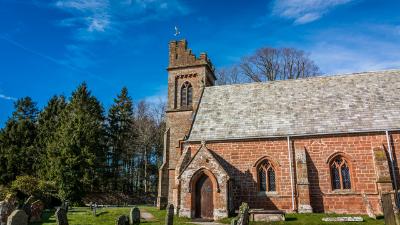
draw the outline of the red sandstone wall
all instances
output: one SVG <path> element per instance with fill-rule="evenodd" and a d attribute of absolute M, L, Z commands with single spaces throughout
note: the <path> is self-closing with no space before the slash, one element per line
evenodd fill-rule
<path fill-rule="evenodd" d="M 292 138 L 292 150 L 305 147 L 308 154 L 307 163 L 310 186 L 311 204 L 315 212 L 358 213 L 366 213 L 361 193 L 366 193 L 375 213 L 381 213 L 378 191 L 376 181 L 377 177 L 375 169 L 372 148 L 377 147 L 387 146 L 386 137 L 384 133 L 367 134 Z M 207 148 L 215 152 L 225 160 L 234 179 L 233 190 L 234 205 L 237 209 L 242 201 L 248 202 L 252 208 L 282 209 L 290 211 L 292 206 L 288 151 L 286 139 L 259 139 L 261 140 L 218 142 L 207 143 Z M 350 158 L 352 190 L 348 192 L 342 192 L 332 191 L 329 167 L 327 163 L 328 158 L 336 152 L 341 152 Z M 271 157 L 276 165 L 277 196 L 268 196 L 257 191 L 255 164 L 257 160 L 264 156 Z M 397 163 L 399 163 L 400 133 L 392 134 Z M 191 144 L 194 150 L 199 148 L 199 144 Z M 400 182 L 400 176 L 397 168 L 397 178 Z"/>

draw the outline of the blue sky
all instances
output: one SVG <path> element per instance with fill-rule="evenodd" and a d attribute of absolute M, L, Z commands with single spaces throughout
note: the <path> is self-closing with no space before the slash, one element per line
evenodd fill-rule
<path fill-rule="evenodd" d="M 319 65 L 323 73 L 330 74 L 400 68 L 400 0 L 296 0 L 246 1 L 233 0 L 227 1 L 203 0 L 55 0 L 0 0 L 0 128 L 11 114 L 15 99 L 26 96 L 31 96 L 41 109 L 52 95 L 57 94 L 69 95 L 81 82 L 86 81 L 95 96 L 99 98 L 106 109 L 111 105 L 113 99 L 123 86 L 127 86 L 135 101 L 146 99 L 153 102 L 166 96 L 168 47 L 168 42 L 174 38 L 174 25 L 179 26 L 181 33 L 179 39 L 186 38 L 191 49 L 197 54 L 206 51 L 217 68 L 232 65 L 245 55 L 250 54 L 259 47 L 295 47 L 310 53 L 310 57 Z"/>

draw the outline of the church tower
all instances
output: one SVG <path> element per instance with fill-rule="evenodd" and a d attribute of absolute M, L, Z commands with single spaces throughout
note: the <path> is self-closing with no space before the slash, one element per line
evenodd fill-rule
<path fill-rule="evenodd" d="M 157 205 L 160 208 L 165 208 L 167 204 L 173 202 L 173 195 L 175 183 L 175 168 L 183 149 L 182 145 L 185 139 L 189 134 L 196 111 L 201 99 L 202 94 L 205 87 L 214 85 L 216 79 L 213 66 L 205 53 L 201 53 L 199 57 L 196 57 L 187 46 L 187 40 L 181 40 L 179 41 L 171 41 L 169 44 L 169 65 L 167 69 L 168 73 L 168 97 L 166 113 L 166 130 L 164 136 L 164 142 L 163 163 L 159 171 L 159 181 Z"/>

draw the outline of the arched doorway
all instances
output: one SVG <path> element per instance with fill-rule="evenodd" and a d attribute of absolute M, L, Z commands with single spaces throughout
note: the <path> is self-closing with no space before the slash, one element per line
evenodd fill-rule
<path fill-rule="evenodd" d="M 200 178 L 197 181 L 195 187 L 195 216 L 196 218 L 200 218 L 213 219 L 213 212 L 214 208 L 213 201 L 213 185 L 211 180 L 210 177 L 205 174 L 202 174 Z"/>

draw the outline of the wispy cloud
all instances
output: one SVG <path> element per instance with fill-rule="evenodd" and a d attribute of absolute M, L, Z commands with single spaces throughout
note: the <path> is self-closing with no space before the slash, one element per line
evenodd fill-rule
<path fill-rule="evenodd" d="M 134 24 L 142 24 L 148 21 L 154 20 L 158 20 L 177 15 L 188 14 L 188 9 L 177 0 L 126 0 L 122 1 L 106 0 L 59 0 L 53 5 L 59 9 L 68 12 L 71 16 L 59 22 L 59 25 L 74 28 L 75 38 L 81 40 L 85 40 L 89 41 L 101 39 L 111 36 L 118 36 L 124 29 L 127 25 Z"/>
<path fill-rule="evenodd" d="M 9 96 L 2 94 L 0 94 L 0 99 L 9 100 L 13 101 L 17 100 L 17 98 Z"/>
<path fill-rule="evenodd" d="M 281 17 L 287 19 L 293 20 L 295 24 L 304 24 L 312 22 L 321 18 L 325 14 L 336 7 L 342 5 L 343 5 L 351 2 L 355 0 L 274 0 L 272 7 L 272 15 Z"/>
<path fill-rule="evenodd" d="M 321 68 L 323 72 L 330 74 L 367 71 L 372 71 L 388 69 L 400 69 L 400 34 L 396 32 L 397 25 L 367 24 L 343 28 L 330 29 L 315 35 L 309 42 L 315 43 L 309 50 L 313 59 Z"/>
<path fill-rule="evenodd" d="M 53 57 L 38 51 L 32 49 L 27 47 L 19 42 L 12 39 L 6 35 L 0 35 L 0 40 L 3 40 L 16 47 L 26 52 L 46 60 L 71 70 L 88 76 L 106 83 L 110 82 L 106 80 L 101 77 L 100 77 L 89 72 L 85 71 L 73 64 L 71 60 L 70 61 L 71 57 L 67 60 L 57 59 Z M 83 51 L 76 47 L 78 49 L 74 49 L 72 46 L 71 49 L 72 50 L 76 52 L 76 54 L 81 54 L 80 52 Z M 80 64 L 84 63 L 88 63 L 90 62 L 80 61 Z M 83 54 L 80 58 L 81 60 L 82 58 Z"/>

